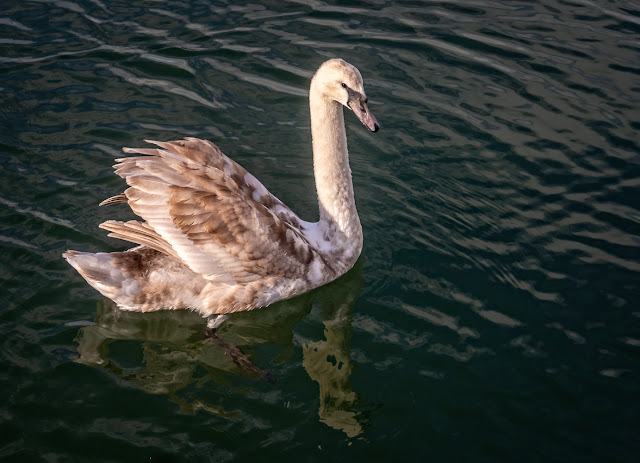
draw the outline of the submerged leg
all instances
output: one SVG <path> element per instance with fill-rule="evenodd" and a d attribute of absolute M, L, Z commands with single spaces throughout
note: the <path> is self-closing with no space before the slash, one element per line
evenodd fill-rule
<path fill-rule="evenodd" d="M 216 335 L 216 329 L 226 320 L 231 316 L 227 314 L 215 315 L 207 319 L 207 327 L 205 330 L 205 337 L 211 342 L 221 347 L 227 355 L 230 355 L 234 363 L 241 369 L 251 376 L 258 377 L 269 383 L 275 383 L 276 381 L 269 371 L 260 368 L 252 362 L 249 358 L 241 349 L 231 342 L 223 340 Z"/>

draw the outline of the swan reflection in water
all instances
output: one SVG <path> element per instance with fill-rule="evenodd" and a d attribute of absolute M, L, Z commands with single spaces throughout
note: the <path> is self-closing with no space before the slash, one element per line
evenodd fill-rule
<path fill-rule="evenodd" d="M 318 304 L 324 327 L 324 339 L 302 342 L 303 365 L 309 377 L 319 385 L 319 420 L 353 438 L 363 432 L 358 413 L 353 410 L 358 404 L 358 397 L 352 388 L 350 379 L 353 368 L 350 358 L 350 344 L 352 333 L 352 311 L 362 285 L 362 265 L 360 259 L 348 273 L 331 283 L 304 295 L 274 304 L 268 308 L 234 314 L 216 333 L 203 337 L 202 319 L 198 314 L 185 310 L 142 313 L 119 311 L 111 301 L 105 300 L 99 304 L 94 325 L 82 327 L 77 335 L 79 362 L 87 365 L 104 367 L 122 379 L 132 382 L 147 392 L 167 395 L 187 412 L 203 409 L 219 415 L 232 417 L 233 413 L 192 394 L 187 398 L 178 392 L 192 385 L 200 386 L 210 381 L 223 385 L 227 385 L 229 375 L 243 376 L 269 382 L 278 381 L 277 367 L 291 357 L 300 336 L 294 338 L 293 328 Z M 281 353 L 273 360 L 252 360 L 256 355 L 254 348 L 259 345 L 282 346 Z"/>

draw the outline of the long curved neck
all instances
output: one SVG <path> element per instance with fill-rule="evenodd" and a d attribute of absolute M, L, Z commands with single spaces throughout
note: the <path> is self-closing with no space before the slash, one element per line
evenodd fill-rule
<path fill-rule="evenodd" d="M 326 96 L 312 83 L 310 93 L 310 108 L 315 180 L 320 210 L 320 225 L 341 232 L 359 254 L 362 244 L 362 230 L 356 208 L 347 147 L 347 143 L 342 105 Z"/>

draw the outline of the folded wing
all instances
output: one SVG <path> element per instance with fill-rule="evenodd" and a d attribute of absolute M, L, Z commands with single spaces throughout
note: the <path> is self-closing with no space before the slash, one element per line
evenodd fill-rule
<path fill-rule="evenodd" d="M 112 236 L 148 246 L 178 258 L 194 271 L 211 281 L 232 284 L 247 283 L 268 276 L 292 280 L 303 278 L 311 262 L 319 256 L 298 228 L 300 221 L 294 213 L 267 191 L 263 185 L 243 168 L 222 153 L 212 142 L 190 138 L 171 142 L 149 141 L 160 148 L 144 149 L 125 148 L 124 152 L 139 155 L 116 160 L 115 172 L 127 181 L 129 188 L 123 193 L 131 209 L 146 222 L 105 222 L 102 227 L 111 231 Z M 122 195 L 117 195 L 115 202 L 123 200 Z"/>

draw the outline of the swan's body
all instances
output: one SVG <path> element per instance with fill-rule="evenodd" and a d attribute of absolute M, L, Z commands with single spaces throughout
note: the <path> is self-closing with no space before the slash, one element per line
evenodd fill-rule
<path fill-rule="evenodd" d="M 192 308 L 206 317 L 262 307 L 279 300 L 289 298 L 325 284 L 348 271 L 356 261 L 362 249 L 363 235 L 355 204 L 348 155 L 342 105 L 349 107 L 371 131 L 379 130 L 375 118 L 368 112 L 362 79 L 357 69 L 340 59 L 325 61 L 311 81 L 310 101 L 315 177 L 321 218 L 316 224 L 304 221 L 270 193 L 255 177 L 225 155 L 211 142 L 192 138 L 171 142 L 152 142 L 159 148 L 123 150 L 138 155 L 117 160 L 116 171 L 130 186 L 125 192 L 104 202 L 128 202 L 132 210 L 145 221 L 108 221 L 100 225 L 114 236 L 140 245 L 125 252 L 92 254 L 68 250 L 63 256 L 93 287 L 125 309 L 144 312 L 165 309 Z"/>

